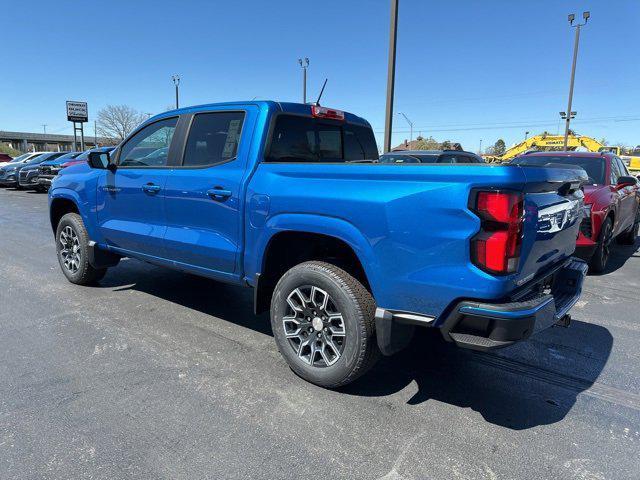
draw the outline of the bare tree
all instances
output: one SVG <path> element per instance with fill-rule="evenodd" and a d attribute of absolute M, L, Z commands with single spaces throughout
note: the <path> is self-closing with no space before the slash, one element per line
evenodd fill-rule
<path fill-rule="evenodd" d="M 118 142 L 122 141 L 129 133 L 145 119 L 144 114 L 126 105 L 109 105 L 99 111 L 97 115 L 97 127 L 98 133 L 102 136 L 114 139 Z"/>

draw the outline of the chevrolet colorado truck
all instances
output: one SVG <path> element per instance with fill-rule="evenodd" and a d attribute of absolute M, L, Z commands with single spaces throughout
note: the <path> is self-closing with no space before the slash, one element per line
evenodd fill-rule
<path fill-rule="evenodd" d="M 124 256 L 254 289 L 255 313 L 269 311 L 276 344 L 293 371 L 306 380 L 325 387 L 337 387 L 351 382 L 370 368 L 381 353 L 389 355 L 406 346 L 416 326 L 439 329 L 445 339 L 465 348 L 487 350 L 510 345 L 554 324 L 568 324 L 568 312 L 579 297 L 587 264 L 572 257 L 580 225 L 583 200 L 581 185 L 587 178 L 583 170 L 474 164 L 379 163 L 376 143 L 369 123 L 358 116 L 324 106 L 266 101 L 252 101 L 195 106 L 163 113 L 144 122 L 112 152 L 91 152 L 86 164 L 68 167 L 55 177 L 49 192 L 50 217 L 60 268 L 69 281 L 80 285 L 96 282 Z M 213 291 L 208 293 L 212 302 L 226 300 Z"/>

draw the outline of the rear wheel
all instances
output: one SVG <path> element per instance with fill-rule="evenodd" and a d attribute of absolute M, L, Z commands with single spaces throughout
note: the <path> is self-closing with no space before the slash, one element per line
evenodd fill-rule
<path fill-rule="evenodd" d="M 631 228 L 627 231 L 622 234 L 618 237 L 620 243 L 626 245 L 634 245 L 639 232 L 640 226 L 640 207 L 636 208 L 635 220 Z"/>
<path fill-rule="evenodd" d="M 87 285 L 92 284 L 103 278 L 107 270 L 106 268 L 98 269 L 94 268 L 89 262 L 88 247 L 89 238 L 81 217 L 75 213 L 68 213 L 63 216 L 58 224 L 56 232 L 56 247 L 59 263 L 64 274 L 68 280 L 72 283 L 80 285 Z"/>
<path fill-rule="evenodd" d="M 611 217 L 607 217 L 601 228 L 599 241 L 594 254 L 589 264 L 591 271 L 595 273 L 601 273 L 605 270 L 610 254 L 610 250 L 613 237 L 612 232 L 613 228 L 613 224 Z"/>
<path fill-rule="evenodd" d="M 275 340 L 281 353 L 293 371 L 305 380 L 324 387 L 333 388 L 350 383 L 370 369 L 379 356 L 375 335 L 375 303 L 371 295 L 360 282 L 345 271 L 331 264 L 317 261 L 311 261 L 297 265 L 284 274 L 274 290 L 271 305 L 271 322 Z"/>

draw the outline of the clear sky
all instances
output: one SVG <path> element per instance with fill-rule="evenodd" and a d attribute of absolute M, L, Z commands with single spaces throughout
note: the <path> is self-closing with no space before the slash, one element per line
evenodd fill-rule
<path fill-rule="evenodd" d="M 309 56 L 309 95 L 315 98 L 325 77 L 329 79 L 322 103 L 364 116 L 371 122 L 381 146 L 384 120 L 389 19 L 389 0 L 253 0 L 217 1 L 111 0 L 80 2 L 68 0 L 3 0 L 2 42 L 4 55 L 0 80 L 0 130 L 39 131 L 73 133 L 65 115 L 65 99 L 88 101 L 90 118 L 106 104 L 127 104 L 143 112 L 160 113 L 175 102 L 171 74 L 181 74 L 181 105 L 257 98 L 290 101 L 301 101 L 301 71 L 296 59 Z M 568 26 L 567 14 L 591 10 L 591 19 L 582 31 L 573 109 L 579 113 L 573 126 L 578 133 L 617 143 L 640 145 L 640 0 L 559 1 L 555 0 L 498 0 L 456 1 L 400 0 L 395 112 L 404 112 L 415 124 L 414 134 L 461 142 L 466 149 L 476 151 L 482 138 L 484 147 L 502 136 L 508 145 L 529 134 L 558 130 L 558 112 L 566 109 L 574 30 Z M 394 145 L 409 137 L 409 129 L 402 116 L 394 115 Z"/>

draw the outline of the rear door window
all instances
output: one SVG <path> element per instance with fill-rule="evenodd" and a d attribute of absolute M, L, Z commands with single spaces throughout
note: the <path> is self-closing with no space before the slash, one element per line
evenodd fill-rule
<path fill-rule="evenodd" d="M 237 154 L 239 140 L 244 119 L 244 112 L 217 112 L 198 114 L 194 116 L 189 133 L 182 166 L 199 167 L 211 166 L 229 161 L 235 158 Z"/>

